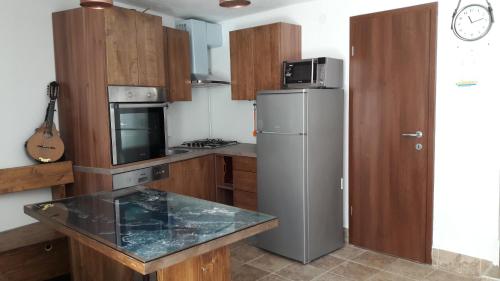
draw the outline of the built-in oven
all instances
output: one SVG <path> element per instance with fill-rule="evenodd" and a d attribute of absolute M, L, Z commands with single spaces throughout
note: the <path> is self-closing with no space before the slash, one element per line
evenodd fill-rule
<path fill-rule="evenodd" d="M 167 130 L 167 111 L 168 105 L 165 91 L 163 88 L 143 87 L 108 86 L 112 155 L 112 161 L 113 165 L 118 165 L 157 158 L 165 157 L 168 149 Z"/>

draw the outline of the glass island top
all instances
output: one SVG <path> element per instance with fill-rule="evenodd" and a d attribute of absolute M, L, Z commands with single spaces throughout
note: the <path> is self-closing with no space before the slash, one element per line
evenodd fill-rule
<path fill-rule="evenodd" d="M 55 201 L 30 205 L 25 207 L 28 211 L 49 220 L 53 223 L 60 224 L 103 243 L 145 263 L 242 230 L 260 224 L 276 219 L 272 216 L 177 194 L 150 189 L 138 186 L 111 192 L 100 193 Z"/>

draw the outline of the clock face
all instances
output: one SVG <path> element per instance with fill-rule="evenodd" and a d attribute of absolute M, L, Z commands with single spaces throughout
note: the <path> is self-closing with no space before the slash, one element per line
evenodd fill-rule
<path fill-rule="evenodd" d="M 485 36 L 489 31 L 492 25 L 492 21 L 488 9 L 483 6 L 479 5 L 470 5 L 463 8 L 458 14 L 455 18 L 453 26 L 454 31 L 457 36 L 461 39 L 467 41 L 472 41 L 477 40 Z"/>

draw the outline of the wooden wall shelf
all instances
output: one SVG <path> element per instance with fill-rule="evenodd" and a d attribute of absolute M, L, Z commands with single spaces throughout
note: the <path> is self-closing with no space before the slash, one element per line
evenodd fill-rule
<path fill-rule="evenodd" d="M 62 192 L 60 189 L 66 184 L 73 183 L 74 179 L 73 177 L 72 162 L 70 161 L 63 162 L 60 162 L 13 168 L 5 169 L 0 169 L 0 195 L 10 193 L 52 187 L 54 187 L 54 193 Z M 65 197 L 60 195 L 59 195 L 55 197 Z"/>

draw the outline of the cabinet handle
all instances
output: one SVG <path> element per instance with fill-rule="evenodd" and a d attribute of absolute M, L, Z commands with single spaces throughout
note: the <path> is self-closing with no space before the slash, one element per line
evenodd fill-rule
<path fill-rule="evenodd" d="M 44 248 L 45 251 L 48 252 L 49 252 L 53 250 L 53 245 L 51 244 L 46 244 Z"/>

